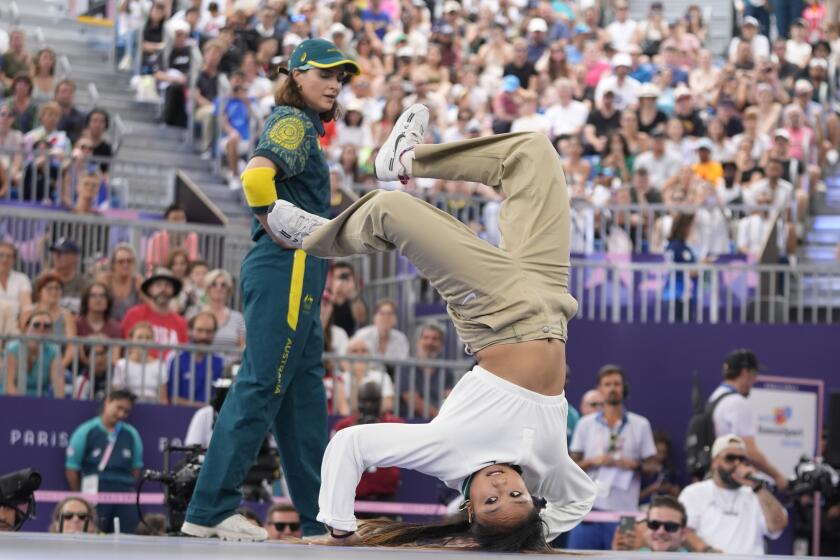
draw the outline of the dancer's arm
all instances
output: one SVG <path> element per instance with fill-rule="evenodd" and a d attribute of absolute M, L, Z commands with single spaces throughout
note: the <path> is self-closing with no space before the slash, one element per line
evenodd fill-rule
<path fill-rule="evenodd" d="M 570 530 L 579 524 L 591 509 L 596 497 L 596 486 L 580 467 L 569 458 L 564 463 L 551 470 L 549 475 L 542 485 L 543 495 L 547 502 L 546 507 L 541 513 L 542 518 L 546 525 L 546 539 L 549 543 L 560 534 Z"/>
<path fill-rule="evenodd" d="M 451 465 L 459 463 L 459 457 L 447 452 L 447 447 L 438 427 L 433 424 L 408 424 L 382 423 L 352 427 L 339 431 L 330 442 L 324 456 L 321 473 L 321 489 L 319 497 L 320 512 L 317 519 L 333 529 L 344 531 L 355 531 L 357 527 L 354 511 L 356 488 L 364 472 L 371 467 L 388 467 L 393 466 L 415 470 L 439 478 Z"/>

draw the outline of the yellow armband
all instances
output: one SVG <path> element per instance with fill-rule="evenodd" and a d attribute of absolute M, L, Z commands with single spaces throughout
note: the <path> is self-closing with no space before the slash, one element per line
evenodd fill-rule
<path fill-rule="evenodd" d="M 268 167 L 259 167 L 247 169 L 241 174 L 241 180 L 247 204 L 252 208 L 266 208 L 278 199 L 277 195 L 274 180 L 276 173 L 275 169 Z"/>

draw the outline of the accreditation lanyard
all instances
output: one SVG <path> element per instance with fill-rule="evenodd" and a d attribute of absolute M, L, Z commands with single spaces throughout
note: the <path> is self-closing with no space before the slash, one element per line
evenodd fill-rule
<path fill-rule="evenodd" d="M 108 444 L 103 454 L 98 467 L 98 472 L 102 472 L 105 468 L 111 457 L 122 428 L 122 423 L 119 422 L 112 433 L 109 433 L 108 440 Z"/>
<path fill-rule="evenodd" d="M 608 428 L 609 432 L 608 444 L 604 446 L 606 449 L 605 453 L 613 453 L 617 451 L 617 446 L 619 437 L 626 426 L 628 422 L 627 412 L 623 413 L 621 422 L 616 430 L 613 430 L 611 426 L 607 423 L 602 411 L 597 413 L 596 420 Z"/>

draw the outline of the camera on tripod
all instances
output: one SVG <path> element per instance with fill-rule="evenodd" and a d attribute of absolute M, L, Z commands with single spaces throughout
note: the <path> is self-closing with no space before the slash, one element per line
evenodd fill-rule
<path fill-rule="evenodd" d="M 816 462 L 804 455 L 794 469 L 795 477 L 790 483 L 788 490 L 792 497 L 796 497 L 819 492 L 828 497 L 834 496 L 840 487 L 840 474 L 831 466 L 824 462 Z"/>
<path fill-rule="evenodd" d="M 35 510 L 34 492 L 40 487 L 42 479 L 40 473 L 30 467 L 0 477 L 0 505 L 6 506 L 15 510 L 15 521 L 12 531 L 18 531 L 27 519 L 34 518 Z M 26 504 L 26 511 L 21 511 L 20 506 Z"/>

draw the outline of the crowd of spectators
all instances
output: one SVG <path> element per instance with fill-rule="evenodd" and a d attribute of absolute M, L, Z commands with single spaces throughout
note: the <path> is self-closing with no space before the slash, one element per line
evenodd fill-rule
<path fill-rule="evenodd" d="M 757 259 L 761 238 L 779 211 L 782 221 L 777 242 L 785 263 L 794 261 L 809 202 L 823 186 L 824 172 L 837 163 L 840 120 L 835 111 L 840 23 L 813 17 L 815 5 L 798 2 L 776 14 L 774 28 L 766 11 L 745 3 L 733 14 L 735 35 L 724 49 L 713 50 L 706 10 L 697 4 L 678 15 L 656 0 L 645 6 L 646 14 L 634 20 L 627 0 L 604 3 L 532 1 L 472 2 L 417 0 L 319 3 L 312 0 L 220 3 L 129 0 L 122 3 L 119 31 L 129 56 L 139 44 L 140 72 L 161 94 L 164 120 L 171 124 L 197 123 L 200 151 L 224 157 L 228 180 L 236 189 L 242 162 L 273 105 L 273 89 L 286 75 L 277 72 L 297 44 L 307 37 L 325 37 L 359 61 L 362 71 L 339 95 L 346 112 L 338 122 L 328 123 L 322 143 L 333 163 L 333 202 L 336 212 L 345 207 L 359 189 L 375 187 L 405 188 L 456 215 L 493 243 L 499 241 L 495 217 L 500 196 L 482 185 L 433 179 L 413 179 L 407 186 L 377 184 L 372 174 L 376 151 L 403 108 L 418 101 L 431 107 L 430 142 L 452 141 L 489 134 L 528 130 L 548 134 L 562 157 L 572 197 L 573 252 L 634 250 L 676 256 L 669 244 L 676 214 L 691 215 L 686 246 L 696 262 L 736 253 Z"/>

